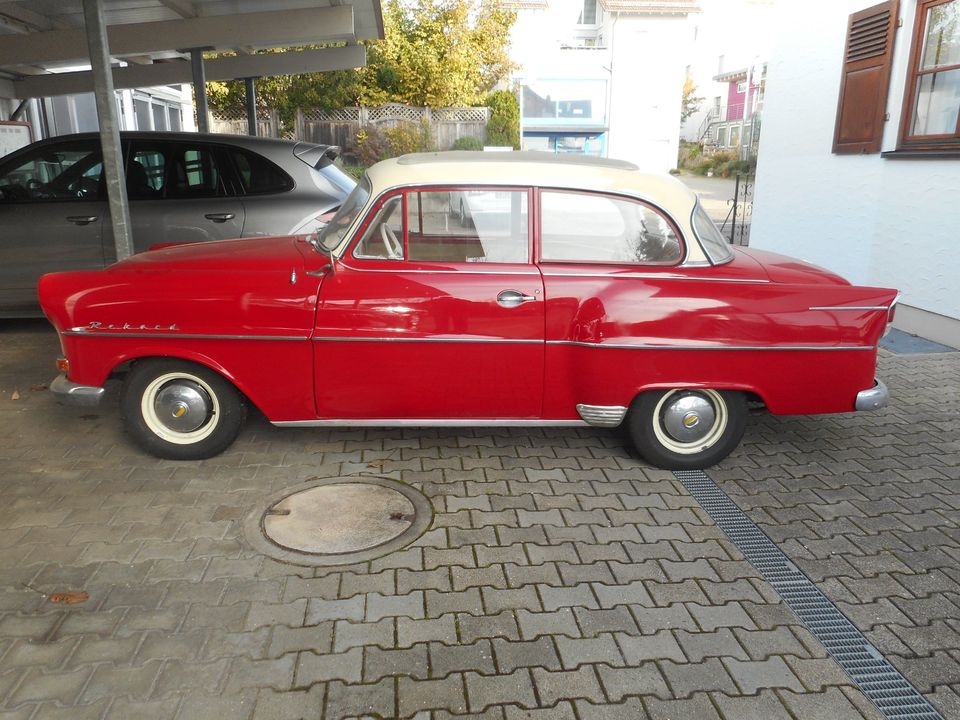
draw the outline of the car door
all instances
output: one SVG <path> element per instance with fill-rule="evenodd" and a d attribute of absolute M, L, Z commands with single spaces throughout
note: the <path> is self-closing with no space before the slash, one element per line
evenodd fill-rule
<path fill-rule="evenodd" d="M 219 146 L 202 142 L 133 139 L 127 152 L 126 177 L 135 252 L 143 251 L 156 244 L 197 242 L 242 237 L 245 210 L 235 192 L 230 172 Z"/>
<path fill-rule="evenodd" d="M 542 415 L 544 332 L 543 287 L 539 271 L 531 263 L 529 192 L 527 188 L 463 189 L 465 193 L 500 193 L 500 212 L 474 218 L 476 224 L 463 228 L 450 213 L 448 188 L 437 190 L 415 189 L 396 193 L 379 202 L 321 286 L 314 341 L 317 407 L 320 418 L 476 420 L 534 419 Z"/>
<path fill-rule="evenodd" d="M 103 241 L 112 242 L 112 234 L 104 239 L 102 230 L 107 213 L 102 176 L 102 164 L 98 140 L 90 139 L 43 144 L 38 147 L 30 147 L 6 159 L 0 166 L 0 279 L 0 313 L 15 315 L 39 313 L 36 289 L 38 278 L 46 272 L 103 268 L 105 260 Z"/>

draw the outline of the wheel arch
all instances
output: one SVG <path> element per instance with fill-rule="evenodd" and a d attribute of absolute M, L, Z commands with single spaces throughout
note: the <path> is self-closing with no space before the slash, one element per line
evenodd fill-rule
<path fill-rule="evenodd" d="M 261 411 L 256 401 L 242 381 L 224 365 L 208 354 L 186 350 L 178 352 L 148 352 L 138 353 L 134 351 L 128 352 L 117 358 L 108 374 L 108 378 L 122 378 L 135 364 L 155 360 L 178 360 L 194 364 L 215 372 L 229 382 L 241 395 L 246 402 Z"/>
<path fill-rule="evenodd" d="M 629 411 L 643 394 L 649 392 L 679 389 L 702 390 L 707 389 L 721 391 L 737 391 L 744 394 L 745 400 L 762 403 L 766 408 L 767 404 L 767 398 L 761 389 L 750 383 L 728 382 L 662 382 L 650 383 L 643 385 L 634 392 L 627 406 Z"/>

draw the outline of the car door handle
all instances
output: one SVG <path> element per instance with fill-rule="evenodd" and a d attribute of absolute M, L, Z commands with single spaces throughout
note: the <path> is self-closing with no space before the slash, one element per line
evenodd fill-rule
<path fill-rule="evenodd" d="M 223 223 L 234 218 L 236 214 L 232 213 L 210 213 L 205 215 L 205 219 L 206 218 L 216 223 Z"/>
<path fill-rule="evenodd" d="M 67 216 L 66 220 L 77 225 L 87 225 L 94 222 L 98 220 L 98 216 L 94 215 L 79 215 L 77 216 Z"/>
<path fill-rule="evenodd" d="M 537 300 L 535 296 L 527 295 L 515 290 L 504 290 L 499 293 L 497 297 L 497 303 L 504 307 L 516 307 L 524 303 Z"/>

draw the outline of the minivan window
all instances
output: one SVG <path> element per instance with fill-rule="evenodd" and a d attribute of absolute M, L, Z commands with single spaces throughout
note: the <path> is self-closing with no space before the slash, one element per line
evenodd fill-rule
<path fill-rule="evenodd" d="M 168 160 L 174 169 L 167 184 L 166 197 L 184 198 L 221 196 L 225 194 L 221 174 L 214 151 L 208 146 L 196 146 L 176 144 L 172 146 Z"/>
<path fill-rule="evenodd" d="M 237 148 L 230 148 L 229 151 L 236 167 L 245 194 L 262 194 L 281 193 L 291 190 L 294 186 L 293 180 L 274 163 L 258 154 Z"/>

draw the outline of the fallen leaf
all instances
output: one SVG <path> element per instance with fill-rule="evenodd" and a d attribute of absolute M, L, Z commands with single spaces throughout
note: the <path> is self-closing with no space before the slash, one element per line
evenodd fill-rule
<path fill-rule="evenodd" d="M 71 605 L 86 602 L 89 598 L 89 594 L 84 591 L 71 591 L 67 592 L 53 593 L 48 596 L 48 600 L 52 603 Z"/>
<path fill-rule="evenodd" d="M 390 520 L 400 521 L 405 519 L 403 512 L 392 512 L 389 516 Z"/>
<path fill-rule="evenodd" d="M 40 384 L 38 385 L 34 385 L 30 387 L 30 391 L 35 392 L 44 391 L 48 389 L 48 386 L 45 384 Z"/>
<path fill-rule="evenodd" d="M 15 401 L 20 399 L 20 395 L 18 391 L 14 390 L 11 395 L 11 400 Z"/>
<path fill-rule="evenodd" d="M 367 467 L 372 468 L 379 469 L 383 469 L 387 461 L 386 459 L 379 459 L 368 463 Z"/>

